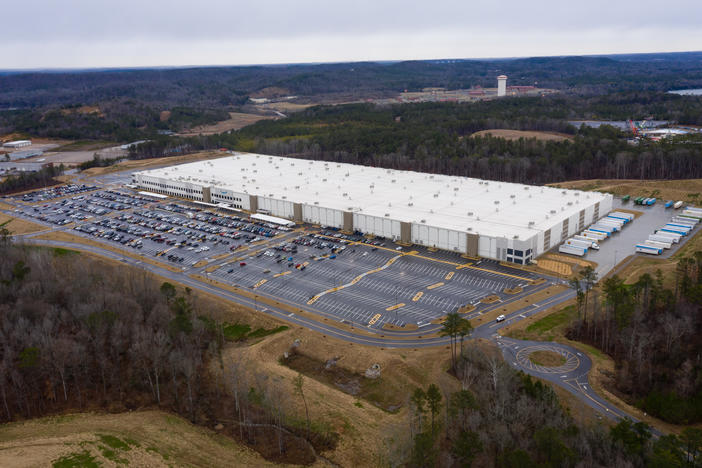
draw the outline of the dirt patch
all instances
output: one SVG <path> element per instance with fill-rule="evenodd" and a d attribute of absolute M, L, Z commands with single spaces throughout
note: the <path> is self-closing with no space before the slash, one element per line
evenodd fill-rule
<path fill-rule="evenodd" d="M 570 264 L 546 258 L 538 260 L 538 264 L 540 268 L 550 273 L 555 273 L 559 275 L 564 277 L 568 277 L 572 276 L 573 272 L 572 266 Z"/>
<path fill-rule="evenodd" d="M 492 304 L 497 302 L 500 300 L 499 296 L 495 295 L 491 295 L 481 299 L 480 302 L 486 304 Z"/>
<path fill-rule="evenodd" d="M 541 141 L 564 141 L 573 139 L 573 136 L 554 132 L 528 131 L 524 131 L 504 129 L 491 129 L 477 132 L 472 134 L 471 137 L 485 137 L 486 135 L 490 135 L 494 137 L 510 140 L 517 140 L 521 138 L 529 139 L 530 138 L 534 138 Z"/>
<path fill-rule="evenodd" d="M 222 133 L 232 130 L 237 130 L 261 120 L 278 118 L 273 116 L 267 115 L 240 113 L 230 112 L 230 118 L 226 120 L 218 122 L 214 124 L 195 127 L 186 131 L 178 133 L 178 135 L 183 136 L 209 135 L 213 134 Z"/>
<path fill-rule="evenodd" d="M 566 361 L 565 357 L 558 353 L 550 351 L 536 351 L 529 354 L 529 360 L 535 364 L 546 367 L 557 367 L 563 365 Z"/>
<path fill-rule="evenodd" d="M 518 286 L 514 288 L 505 288 L 503 292 L 506 294 L 508 294 L 512 295 L 517 294 L 523 291 L 523 288 Z"/>
<path fill-rule="evenodd" d="M 282 466 L 267 461 L 255 452 L 214 431 L 195 426 L 179 416 L 159 411 L 140 411 L 120 414 L 71 414 L 3 425 L 3 436 L 0 445 L 0 467 L 49 466 L 60 459 L 68 466 L 88 466 L 87 461 L 91 460 L 104 466 L 125 465 L 147 467 L 186 466 L 210 466 L 217 467 L 240 466 Z"/>
<path fill-rule="evenodd" d="M 287 358 L 281 359 L 281 363 L 302 374 L 333 387 L 347 394 L 364 400 L 388 412 L 397 412 L 403 406 L 404 396 L 396 384 L 381 376 L 375 379 L 369 379 L 362 374 L 353 372 L 344 368 L 342 364 L 333 360 L 321 361 L 300 353 L 294 353 Z"/>

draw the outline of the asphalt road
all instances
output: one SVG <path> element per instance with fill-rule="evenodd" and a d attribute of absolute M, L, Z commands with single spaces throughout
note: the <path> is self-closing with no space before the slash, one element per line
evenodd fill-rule
<path fill-rule="evenodd" d="M 419 329 L 412 331 L 392 331 L 355 323 L 355 327 L 349 330 L 336 327 L 334 323 L 341 321 L 338 316 L 316 308 L 312 305 L 300 305 L 300 308 L 314 313 L 317 319 L 295 313 L 281 307 L 261 303 L 244 295 L 192 278 L 192 273 L 204 273 L 202 269 L 186 268 L 182 271 L 174 272 L 160 266 L 95 246 L 77 243 L 37 239 L 30 235 L 16 237 L 17 242 L 86 251 L 142 269 L 187 286 L 262 312 L 281 320 L 316 331 L 324 335 L 353 343 L 390 349 L 395 348 L 422 348 L 449 345 L 449 337 L 433 336 L 442 326 L 426 322 Z M 596 411 L 613 420 L 627 417 L 635 421 L 634 417 L 622 411 L 598 395 L 589 385 L 588 376 L 593 362 L 583 353 L 563 343 L 524 341 L 499 336 L 498 330 L 549 308 L 558 306 L 574 297 L 574 292 L 568 289 L 539 303 L 527 305 L 508 315 L 504 321 L 499 323 L 491 321 L 475 327 L 472 337 L 488 339 L 495 342 L 502 351 L 505 359 L 512 367 L 560 386 Z M 547 350 L 561 354 L 565 359 L 565 364 L 557 367 L 542 367 L 534 364 L 528 357 L 530 353 L 538 350 Z M 523 292 L 512 297 L 510 302 L 544 289 L 559 281 L 552 279 L 540 286 L 531 286 Z M 125 176 L 115 174 L 105 178 L 99 185 L 121 182 Z M 484 313 L 504 306 L 503 302 L 483 307 L 479 312 Z M 63 230 L 63 227 L 50 226 L 47 230 L 54 231 Z M 287 304 L 291 301 L 279 299 L 280 303 Z M 15 213 L 5 211 L 11 216 Z"/>
<path fill-rule="evenodd" d="M 598 395 L 589 385 L 587 376 L 591 368 L 591 361 L 586 355 L 569 346 L 560 343 L 524 341 L 501 337 L 497 332 L 501 328 L 571 299 L 574 295 L 573 291 L 566 290 L 538 304 L 529 305 L 507 316 L 503 323 L 489 322 L 475 328 L 472 337 L 490 339 L 500 347 L 506 360 L 512 367 L 561 386 L 592 408 L 615 421 L 624 417 L 637 421 L 634 417 L 625 413 Z M 94 246 L 75 243 L 34 239 L 30 237 L 18 236 L 18 242 L 86 251 L 145 270 L 171 280 L 247 307 L 254 308 L 271 316 L 318 332 L 324 335 L 353 343 L 390 349 L 397 348 L 423 348 L 449 345 L 449 337 L 423 337 L 435 333 L 441 328 L 438 324 L 412 332 L 396 332 L 364 328 L 362 333 L 343 329 L 267 304 L 262 304 L 246 296 L 193 279 L 186 273 L 176 273 L 161 267 Z M 545 349 L 564 355 L 568 361 L 563 366 L 555 368 L 542 368 L 533 364 L 528 358 L 530 352 Z"/>

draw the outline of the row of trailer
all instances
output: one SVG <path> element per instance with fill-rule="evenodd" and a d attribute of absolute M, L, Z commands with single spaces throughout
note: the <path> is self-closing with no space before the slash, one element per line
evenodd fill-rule
<path fill-rule="evenodd" d="M 621 230 L 623 227 L 634 219 L 634 215 L 630 213 L 615 211 L 602 218 L 579 234 L 572 237 L 564 242 L 559 248 L 559 252 L 577 256 L 584 256 L 590 249 L 599 250 L 599 243 L 605 240 Z"/>
<path fill-rule="evenodd" d="M 689 234 L 702 219 L 702 208 L 686 207 L 681 213 L 672 217 L 671 221 L 661 227 L 652 234 L 647 239 L 640 243 L 636 244 L 636 252 L 654 255 L 658 255 L 662 254 L 664 250 L 671 248 L 673 244 L 679 243 L 681 239 Z"/>
<path fill-rule="evenodd" d="M 656 197 L 638 197 L 633 200 L 634 204 L 638 205 L 647 206 L 651 206 L 655 205 L 656 201 Z M 684 205 L 683 201 L 678 201 L 670 200 L 665 202 L 665 208 L 670 208 L 679 209 Z M 626 195 L 622 197 L 622 202 L 628 202 L 630 199 L 630 195 Z"/>

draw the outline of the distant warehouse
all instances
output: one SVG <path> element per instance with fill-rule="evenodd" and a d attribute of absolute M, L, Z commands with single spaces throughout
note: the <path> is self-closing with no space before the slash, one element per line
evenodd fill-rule
<path fill-rule="evenodd" d="M 612 206 L 612 196 L 607 194 L 413 172 L 320 161 L 313 161 L 254 154 L 238 154 L 229 157 L 133 173 L 133 183 L 150 191 L 212 203 L 225 203 L 237 208 L 293 220 L 382 236 L 395 240 L 522 264 L 559 244 L 609 212 Z"/>
<path fill-rule="evenodd" d="M 32 143 L 31 140 L 18 140 L 14 141 L 4 142 L 3 147 L 7 148 L 11 148 L 13 149 L 26 147 L 31 146 Z"/>

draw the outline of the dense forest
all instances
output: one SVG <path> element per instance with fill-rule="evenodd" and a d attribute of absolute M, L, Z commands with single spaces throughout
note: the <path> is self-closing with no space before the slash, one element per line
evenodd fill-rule
<path fill-rule="evenodd" d="M 629 111 L 638 115 L 655 108 L 659 115 L 691 123 L 702 120 L 702 99 L 650 93 L 638 93 L 629 97 L 617 95 L 589 98 L 560 97 L 544 98 L 517 98 L 469 104 L 431 103 L 380 106 L 369 104 L 315 107 L 295 114 L 286 119 L 262 121 L 232 133 L 184 139 L 174 138 L 155 138 L 131 151 L 132 158 L 160 157 L 203 149 L 226 148 L 310 159 L 323 160 L 535 184 L 573 179 L 606 178 L 635 178 L 654 179 L 702 177 L 702 138 L 695 136 L 680 137 L 656 143 L 643 141 L 632 145 L 620 130 L 609 126 L 576 129 L 566 120 L 576 116 L 614 118 Z M 534 139 L 509 140 L 487 136 L 471 136 L 474 132 L 495 128 L 559 132 L 573 137 L 566 141 L 542 141 Z"/>
<path fill-rule="evenodd" d="M 615 380 L 616 391 L 652 415 L 675 424 L 693 424 L 702 422 L 702 363 L 699 359 L 702 354 L 702 318 L 699 313 L 702 302 L 702 251 L 678 261 L 673 289 L 664 288 L 661 271 L 654 275 L 642 274 L 634 284 L 627 284 L 616 275 L 605 279 L 600 286 L 594 288 L 594 277 L 589 269 L 583 270 L 579 279 L 571 282 L 578 294 L 578 319 L 570 328 L 568 337 L 592 344 L 613 357 L 617 365 Z"/>
<path fill-rule="evenodd" d="M 0 183 L 0 194 L 5 194 L 17 192 L 34 188 L 50 186 L 58 183 L 54 177 L 63 173 L 64 169 L 63 164 L 56 166 L 47 166 L 35 172 L 23 172 L 17 175 L 10 175 L 4 178 Z"/>
<path fill-rule="evenodd" d="M 198 424 L 210 425 L 219 420 L 232 421 L 227 427 L 229 435 L 254 448 L 271 460 L 306 464 L 315 460 L 314 451 L 334 447 L 336 434 L 316 431 L 307 432 L 290 417 L 291 399 L 283 389 L 264 375 L 250 377 L 237 362 L 223 362 L 220 352 L 226 337 L 226 328 L 207 315 L 210 304 L 188 289 L 182 290 L 168 283 L 159 284 L 146 272 L 110 265 L 71 251 L 11 245 L 6 228 L 0 227 L 0 382 L 0 421 L 10 421 L 69 411 L 103 410 L 120 411 L 152 406 L 176 412 Z"/>
<path fill-rule="evenodd" d="M 32 108 L 82 103 L 93 103 L 125 98 L 169 108 L 179 106 L 218 108 L 243 104 L 249 95 L 268 87 L 284 88 L 290 95 L 307 96 L 339 94 L 357 98 L 391 94 L 406 90 L 419 90 L 426 87 L 469 88 L 473 86 L 495 87 L 495 76 L 504 73 L 510 76 L 510 85 L 538 85 L 546 88 L 577 89 L 581 92 L 601 94 L 620 91 L 653 90 L 661 91 L 702 86 L 702 52 L 572 57 L 548 57 L 490 60 L 415 61 L 378 63 L 373 62 L 260 66 L 107 70 L 63 72 L 25 72 L 0 74 L 0 108 Z"/>

